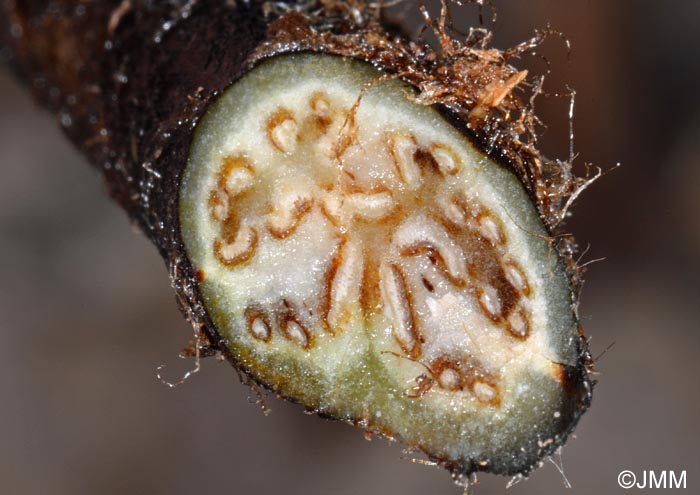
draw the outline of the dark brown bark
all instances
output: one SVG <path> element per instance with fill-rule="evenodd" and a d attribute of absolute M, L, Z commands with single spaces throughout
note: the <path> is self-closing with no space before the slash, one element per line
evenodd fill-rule
<path fill-rule="evenodd" d="M 44 105 L 57 114 L 67 135 L 103 173 L 109 191 L 166 257 L 172 256 L 173 246 L 178 244 L 176 233 L 169 228 L 167 219 L 176 218 L 175 205 L 180 174 L 186 158 L 193 127 L 213 97 L 239 77 L 250 54 L 266 34 L 258 5 L 216 3 L 203 8 L 196 6 L 179 8 L 117 1 L 91 2 L 62 1 L 58 2 L 9 2 L 6 7 L 11 30 L 22 34 L 9 40 L 12 51 L 10 62 Z"/>
<path fill-rule="evenodd" d="M 10 64 L 43 105 L 56 114 L 67 135 L 103 175 L 106 189 L 159 250 L 169 268 L 180 307 L 202 337 L 199 346 L 216 348 L 233 361 L 225 347 L 215 345 L 220 339 L 199 299 L 195 276 L 186 258 L 180 237 L 177 206 L 179 186 L 194 127 L 214 97 L 234 81 L 251 65 L 250 55 L 267 34 L 260 4 L 255 2 L 180 3 L 178 7 L 165 2 L 113 1 L 89 2 L 63 0 L 59 1 L 7 1 L 4 5 L 3 43 L 10 48 L 5 54 Z"/>

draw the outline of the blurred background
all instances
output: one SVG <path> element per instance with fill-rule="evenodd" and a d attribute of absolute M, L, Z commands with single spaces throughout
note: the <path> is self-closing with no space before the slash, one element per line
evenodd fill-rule
<path fill-rule="evenodd" d="M 63 138 L 55 119 L 39 110 L 4 68 L 0 68 L 0 332 L 0 492 L 11 494 L 174 494 L 187 493 L 384 494 L 460 494 L 445 471 L 405 461 L 401 446 L 377 439 L 368 443 L 358 429 L 303 414 L 300 408 L 268 397 L 271 414 L 266 417 L 228 364 L 204 359 L 202 370 L 180 387 L 169 389 L 156 378 L 156 368 L 163 363 L 165 378 L 175 381 L 195 363 L 176 357 L 193 333 L 178 312 L 164 266 L 153 247 L 132 227 L 124 214 L 104 194 L 101 179 Z M 595 356 L 614 343 L 599 361 L 593 405 L 562 452 L 563 469 L 575 493 L 622 494 L 616 479 L 621 470 L 686 470 L 689 493 L 700 488 L 698 352 L 700 348 L 700 215 L 700 63 L 700 2 L 683 0 L 653 1 L 561 0 L 494 1 L 499 18 L 494 28 L 494 44 L 503 49 L 531 36 L 535 28 L 553 27 L 566 35 L 573 45 L 569 61 L 564 43 L 554 36 L 520 64 L 535 73 L 547 72 L 546 56 L 552 67 L 544 87 L 550 94 L 576 88 L 575 143 L 578 171 L 588 162 L 607 170 L 622 163 L 583 194 L 566 229 L 575 232 L 583 248 L 590 246 L 582 261 L 603 260 L 590 264 L 580 311 Z M 568 156 L 568 99 L 542 96 L 536 106 L 548 127 L 542 141 L 548 156 Z M 554 494 L 564 492 L 564 481 L 553 464 L 549 463 L 509 491 L 514 494 Z M 504 493 L 507 478 L 481 474 L 475 494 Z M 476 7 L 454 9 L 458 26 L 478 25 Z"/>

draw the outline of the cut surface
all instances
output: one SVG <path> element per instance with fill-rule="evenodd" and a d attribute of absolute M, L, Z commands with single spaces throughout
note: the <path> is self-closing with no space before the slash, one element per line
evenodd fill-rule
<path fill-rule="evenodd" d="M 261 383 L 316 410 L 400 438 L 437 459 L 468 472 L 479 469 L 505 473 L 526 472 L 568 433 L 577 416 L 577 399 L 567 390 L 572 370 L 579 370 L 580 340 L 572 307 L 568 278 L 530 200 L 515 176 L 488 158 L 435 110 L 411 102 L 409 88 L 395 80 L 376 81 L 382 74 L 365 63 L 323 55 L 294 55 L 273 58 L 254 69 L 221 96 L 198 126 L 182 186 L 180 202 L 182 236 L 193 268 L 202 275 L 200 287 L 208 312 L 237 363 Z"/>

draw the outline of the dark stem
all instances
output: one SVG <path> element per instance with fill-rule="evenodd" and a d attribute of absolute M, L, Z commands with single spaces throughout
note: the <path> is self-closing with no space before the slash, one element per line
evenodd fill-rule
<path fill-rule="evenodd" d="M 194 326 L 199 338 L 194 352 L 198 357 L 205 351 L 221 351 L 239 371 L 243 371 L 214 326 L 200 296 L 199 281 L 184 251 L 179 218 L 179 192 L 196 125 L 214 101 L 223 91 L 266 58 L 285 52 L 313 51 L 361 59 L 418 87 L 424 104 L 440 104 L 460 130 L 480 143 L 486 154 L 509 167 L 522 182 L 544 224 L 552 232 L 569 197 L 578 193 L 579 181 L 570 174 L 570 164 L 543 159 L 535 147 L 535 114 L 512 93 L 527 75 L 509 66 L 503 52 L 487 49 L 487 41 L 469 37 L 461 44 L 454 42 L 442 24 L 425 18 L 440 38 L 440 51 L 400 38 L 395 28 L 387 29 L 372 4 L 359 0 L 304 2 L 265 2 L 250 0 L 155 2 L 147 0 L 103 0 L 95 3 L 78 0 L 5 0 L 0 7 L 0 54 L 42 104 L 57 116 L 65 132 L 101 173 L 110 194 L 156 246 L 168 266 L 181 310 Z M 579 335 L 577 367 L 561 378 L 566 384 L 576 377 L 570 411 L 562 411 L 569 421 L 558 441 L 562 443 L 591 399 L 586 367 L 590 364 L 585 342 Z M 564 238 L 556 245 L 567 267 L 567 281 L 573 286 L 572 303 L 576 306 L 577 267 L 573 261 L 574 239 Z M 489 469 L 470 458 L 443 462 L 460 479 L 476 470 Z M 517 466 L 517 473 L 533 468 L 535 459 L 527 459 Z M 537 455 L 551 453 L 558 444 L 546 444 Z M 505 466 L 500 472 L 510 472 L 516 467 Z"/>
<path fill-rule="evenodd" d="M 251 53 L 264 38 L 266 31 L 259 4 L 240 2 L 210 2 L 177 8 L 166 2 L 108 1 L 86 3 L 66 0 L 58 2 L 6 2 L 4 16 L 12 34 L 5 39 L 11 49 L 10 62 L 27 86 L 33 89 L 40 102 L 57 114 L 65 132 L 103 174 L 110 193 L 168 259 L 179 256 L 176 210 L 177 191 L 194 126 L 214 97 L 242 74 Z"/>

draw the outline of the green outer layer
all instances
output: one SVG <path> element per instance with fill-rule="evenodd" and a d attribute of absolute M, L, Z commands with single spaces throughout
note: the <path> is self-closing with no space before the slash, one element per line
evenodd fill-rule
<path fill-rule="evenodd" d="M 257 354 L 260 347 L 244 330 L 242 314 L 230 315 L 219 310 L 223 300 L 236 299 L 230 287 L 220 287 L 213 276 L 200 283 L 201 293 L 213 322 L 242 369 L 263 385 L 320 413 L 351 422 L 360 422 L 364 427 L 402 438 L 406 443 L 422 448 L 431 456 L 468 472 L 480 469 L 509 474 L 528 472 L 542 457 L 563 441 L 578 419 L 580 406 L 549 374 L 521 372 L 518 383 L 530 383 L 532 387 L 504 400 L 501 414 L 493 415 L 489 406 L 471 414 L 483 415 L 480 421 L 461 410 L 455 413 L 447 409 L 438 415 L 428 401 L 405 397 L 404 384 L 398 384 L 386 373 L 385 358 L 372 351 L 336 374 L 331 392 L 327 380 L 315 370 L 299 365 L 309 360 L 309 354 L 323 352 L 326 343 L 321 342 L 309 352 L 291 352 L 283 346 L 276 351 Z M 365 63 L 326 55 L 286 55 L 265 61 L 222 94 L 197 126 L 181 188 L 180 215 L 182 235 L 189 258 L 195 270 L 202 267 L 202 254 L 211 246 L 197 235 L 200 218 L 197 206 L 204 194 L 201 189 L 213 151 L 220 149 L 224 136 L 237 121 L 237 115 L 245 115 L 248 104 L 265 94 L 275 95 L 294 84 L 295 78 L 311 77 L 321 80 L 338 78 L 359 90 L 382 73 Z M 522 185 L 510 171 L 489 159 L 464 138 L 475 160 L 485 164 L 481 173 L 489 176 L 490 182 L 509 202 L 509 214 L 514 215 L 522 228 L 532 234 L 528 249 L 543 263 L 537 269 L 547 281 L 544 286 L 550 319 L 557 322 L 557 327 L 549 332 L 549 347 L 554 350 L 551 360 L 580 370 L 581 344 L 572 306 L 568 278 L 557 253 L 544 238 L 547 234 Z M 394 80 L 378 84 L 368 91 L 363 104 L 371 105 L 374 97 L 389 105 L 412 105 L 432 124 L 445 127 L 445 132 L 458 132 L 431 107 L 420 107 L 406 99 L 407 86 Z M 367 345 L 359 341 L 372 330 L 369 324 L 357 328 L 349 345 Z M 537 444 L 553 438 L 544 448 Z"/>

